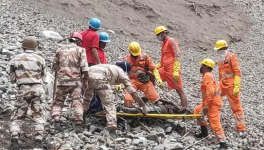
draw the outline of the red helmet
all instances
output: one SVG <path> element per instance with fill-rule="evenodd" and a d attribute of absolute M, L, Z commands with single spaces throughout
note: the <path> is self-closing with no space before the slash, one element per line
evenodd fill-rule
<path fill-rule="evenodd" d="M 70 37 L 70 39 L 76 39 L 76 38 L 82 41 L 83 39 L 82 40 L 82 35 L 78 32 L 73 32 Z"/>

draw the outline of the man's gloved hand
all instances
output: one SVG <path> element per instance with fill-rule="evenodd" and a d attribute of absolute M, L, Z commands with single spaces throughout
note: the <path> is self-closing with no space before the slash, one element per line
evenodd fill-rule
<path fill-rule="evenodd" d="M 159 87 L 163 87 L 163 81 L 160 79 L 156 79 L 157 82 Z"/>
<path fill-rule="evenodd" d="M 237 97 L 239 93 L 240 89 L 241 80 L 240 76 L 235 76 L 234 83 L 233 96 Z"/>
<path fill-rule="evenodd" d="M 159 71 L 156 69 L 155 70 L 154 68 L 153 73 L 155 77 L 159 87 L 162 87 L 163 86 L 163 82 L 160 77 Z"/>
<path fill-rule="evenodd" d="M 176 61 L 175 60 L 173 67 L 173 78 L 176 80 L 178 80 L 180 76 L 179 72 L 180 68 L 180 62 Z"/>
<path fill-rule="evenodd" d="M 159 62 L 156 66 L 157 69 L 161 68 L 161 64 Z"/>
<path fill-rule="evenodd" d="M 122 82 L 121 84 L 117 85 L 116 86 L 116 92 L 120 92 L 122 90 L 123 86 Z"/>

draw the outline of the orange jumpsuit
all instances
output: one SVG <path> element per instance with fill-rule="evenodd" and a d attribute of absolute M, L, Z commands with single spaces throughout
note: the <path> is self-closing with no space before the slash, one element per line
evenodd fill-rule
<path fill-rule="evenodd" d="M 131 54 L 127 55 L 125 59 L 124 60 L 131 64 L 131 69 L 128 74 L 131 82 L 135 90 L 140 90 L 144 92 L 146 98 L 147 98 L 152 102 L 157 101 L 155 100 L 159 99 L 159 95 L 156 90 L 152 82 L 150 81 L 146 83 L 142 83 L 139 81 L 138 81 L 137 77 L 139 74 L 140 73 L 144 73 L 144 69 L 146 65 L 150 71 L 153 71 L 156 67 L 149 55 L 142 53 L 141 55 L 136 58 L 136 59 L 131 56 Z M 125 105 L 128 106 L 132 105 L 133 101 L 133 99 L 130 94 L 126 92 L 125 97 Z"/>
<path fill-rule="evenodd" d="M 225 60 L 221 61 L 221 59 L 218 64 L 219 64 L 219 76 L 220 82 L 221 94 L 222 96 L 226 95 L 230 104 L 234 116 L 236 121 L 236 127 L 238 131 L 245 131 L 246 129 L 245 122 L 245 118 L 239 95 L 237 97 L 233 95 L 234 84 L 234 80 L 235 76 L 240 76 L 241 78 L 241 73 L 237 57 L 229 52 L 228 52 L 226 56 Z"/>
<path fill-rule="evenodd" d="M 202 104 L 198 105 L 194 110 L 194 114 L 198 114 L 202 111 L 204 106 L 208 106 L 208 112 L 207 116 L 210 123 L 210 127 L 212 131 L 217 131 L 216 134 L 217 140 L 221 142 L 224 142 L 225 138 L 224 131 L 222 128 L 220 120 L 220 112 L 222 105 L 222 99 L 220 95 L 220 89 L 218 85 L 217 81 L 211 72 L 204 73 L 201 85 L 202 100 Z M 207 124 L 207 122 L 203 119 L 198 119 L 199 124 L 202 126 L 206 126 Z"/>
<path fill-rule="evenodd" d="M 179 48 L 178 43 L 175 39 L 167 37 L 165 41 L 163 42 L 162 47 L 162 51 L 161 49 L 162 55 L 161 53 L 161 58 L 160 62 L 161 68 L 159 68 L 160 78 L 161 76 L 162 81 L 166 81 L 168 85 L 168 89 L 181 89 L 182 87 L 181 70 L 179 70 L 179 76 L 178 80 L 175 80 L 173 77 L 173 66 L 175 61 L 181 62 L 180 61 L 180 52 Z"/>

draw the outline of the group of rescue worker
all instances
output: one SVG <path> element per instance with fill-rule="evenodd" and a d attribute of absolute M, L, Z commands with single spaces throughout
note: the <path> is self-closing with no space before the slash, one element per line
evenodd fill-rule
<path fill-rule="evenodd" d="M 114 103 L 115 97 L 115 92 L 125 88 L 125 99 L 124 106 L 129 107 L 133 106 L 134 99 L 138 103 L 143 114 L 148 114 L 148 109 L 142 99 L 137 92 L 138 90 L 142 91 L 147 99 L 153 104 L 160 101 L 160 97 L 155 88 L 155 79 L 158 86 L 163 87 L 163 82 L 167 82 L 169 90 L 175 89 L 180 98 L 182 107 L 180 109 L 181 112 L 187 111 L 188 104 L 186 96 L 183 90 L 181 70 L 180 50 L 177 40 L 169 37 L 169 31 L 163 26 L 159 26 L 154 30 L 158 40 L 162 42 L 161 49 L 161 60 L 156 66 L 149 55 L 142 52 L 142 50 L 138 42 L 131 42 L 128 47 L 130 52 L 121 61 L 117 61 L 114 65 L 108 64 L 104 50 L 106 44 L 110 42 L 110 37 L 106 32 L 96 33 L 101 27 L 101 21 L 97 18 L 92 18 L 89 22 L 89 29 L 80 33 L 74 32 L 70 35 L 69 44 L 60 47 L 56 52 L 52 66 L 52 71 L 55 72 L 55 82 L 54 97 L 52 105 L 52 118 L 54 122 L 54 128 L 58 130 L 61 126 L 61 113 L 66 97 L 70 98 L 74 109 L 75 121 L 75 132 L 82 132 L 82 124 L 89 110 L 90 103 L 97 93 L 106 112 L 107 126 L 111 132 L 115 132 L 117 128 L 116 107 Z M 200 72 L 202 76 L 201 90 L 202 96 L 202 103 L 194 109 L 194 114 L 204 113 L 202 114 L 208 117 L 211 129 L 215 133 L 220 145 L 220 149 L 227 149 L 224 132 L 220 120 L 220 113 L 222 105 L 222 96 L 226 95 L 229 102 L 235 118 L 237 131 L 242 132 L 246 131 L 245 118 L 239 96 L 241 81 L 241 73 L 237 56 L 229 52 L 227 42 L 223 40 L 218 40 L 215 45 L 215 49 L 220 57 L 219 62 L 219 84 L 212 72 L 215 66 L 215 62 L 211 59 L 207 58 L 200 62 Z M 27 114 L 28 107 L 32 108 L 32 114 L 35 126 L 34 139 L 35 148 L 42 148 L 42 140 L 44 132 L 43 106 L 45 94 L 43 87 L 46 76 L 46 64 L 44 59 L 35 53 L 38 44 L 35 36 L 28 36 L 23 39 L 22 46 L 24 53 L 19 54 L 11 60 L 10 71 L 10 81 L 17 85 L 18 90 L 14 113 L 11 117 L 10 134 L 11 132 L 11 149 L 15 150 L 19 149 L 18 141 L 21 131 L 20 127 Z M 207 123 L 205 118 L 197 119 L 201 127 L 201 133 L 195 136 L 199 138 L 208 136 Z"/>

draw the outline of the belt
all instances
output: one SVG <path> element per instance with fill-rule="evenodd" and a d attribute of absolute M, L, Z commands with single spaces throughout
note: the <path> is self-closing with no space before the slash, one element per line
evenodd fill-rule
<path fill-rule="evenodd" d="M 231 77 L 235 75 L 234 73 L 229 73 L 231 74 L 222 74 L 221 77 L 223 78 L 227 77 Z"/>

